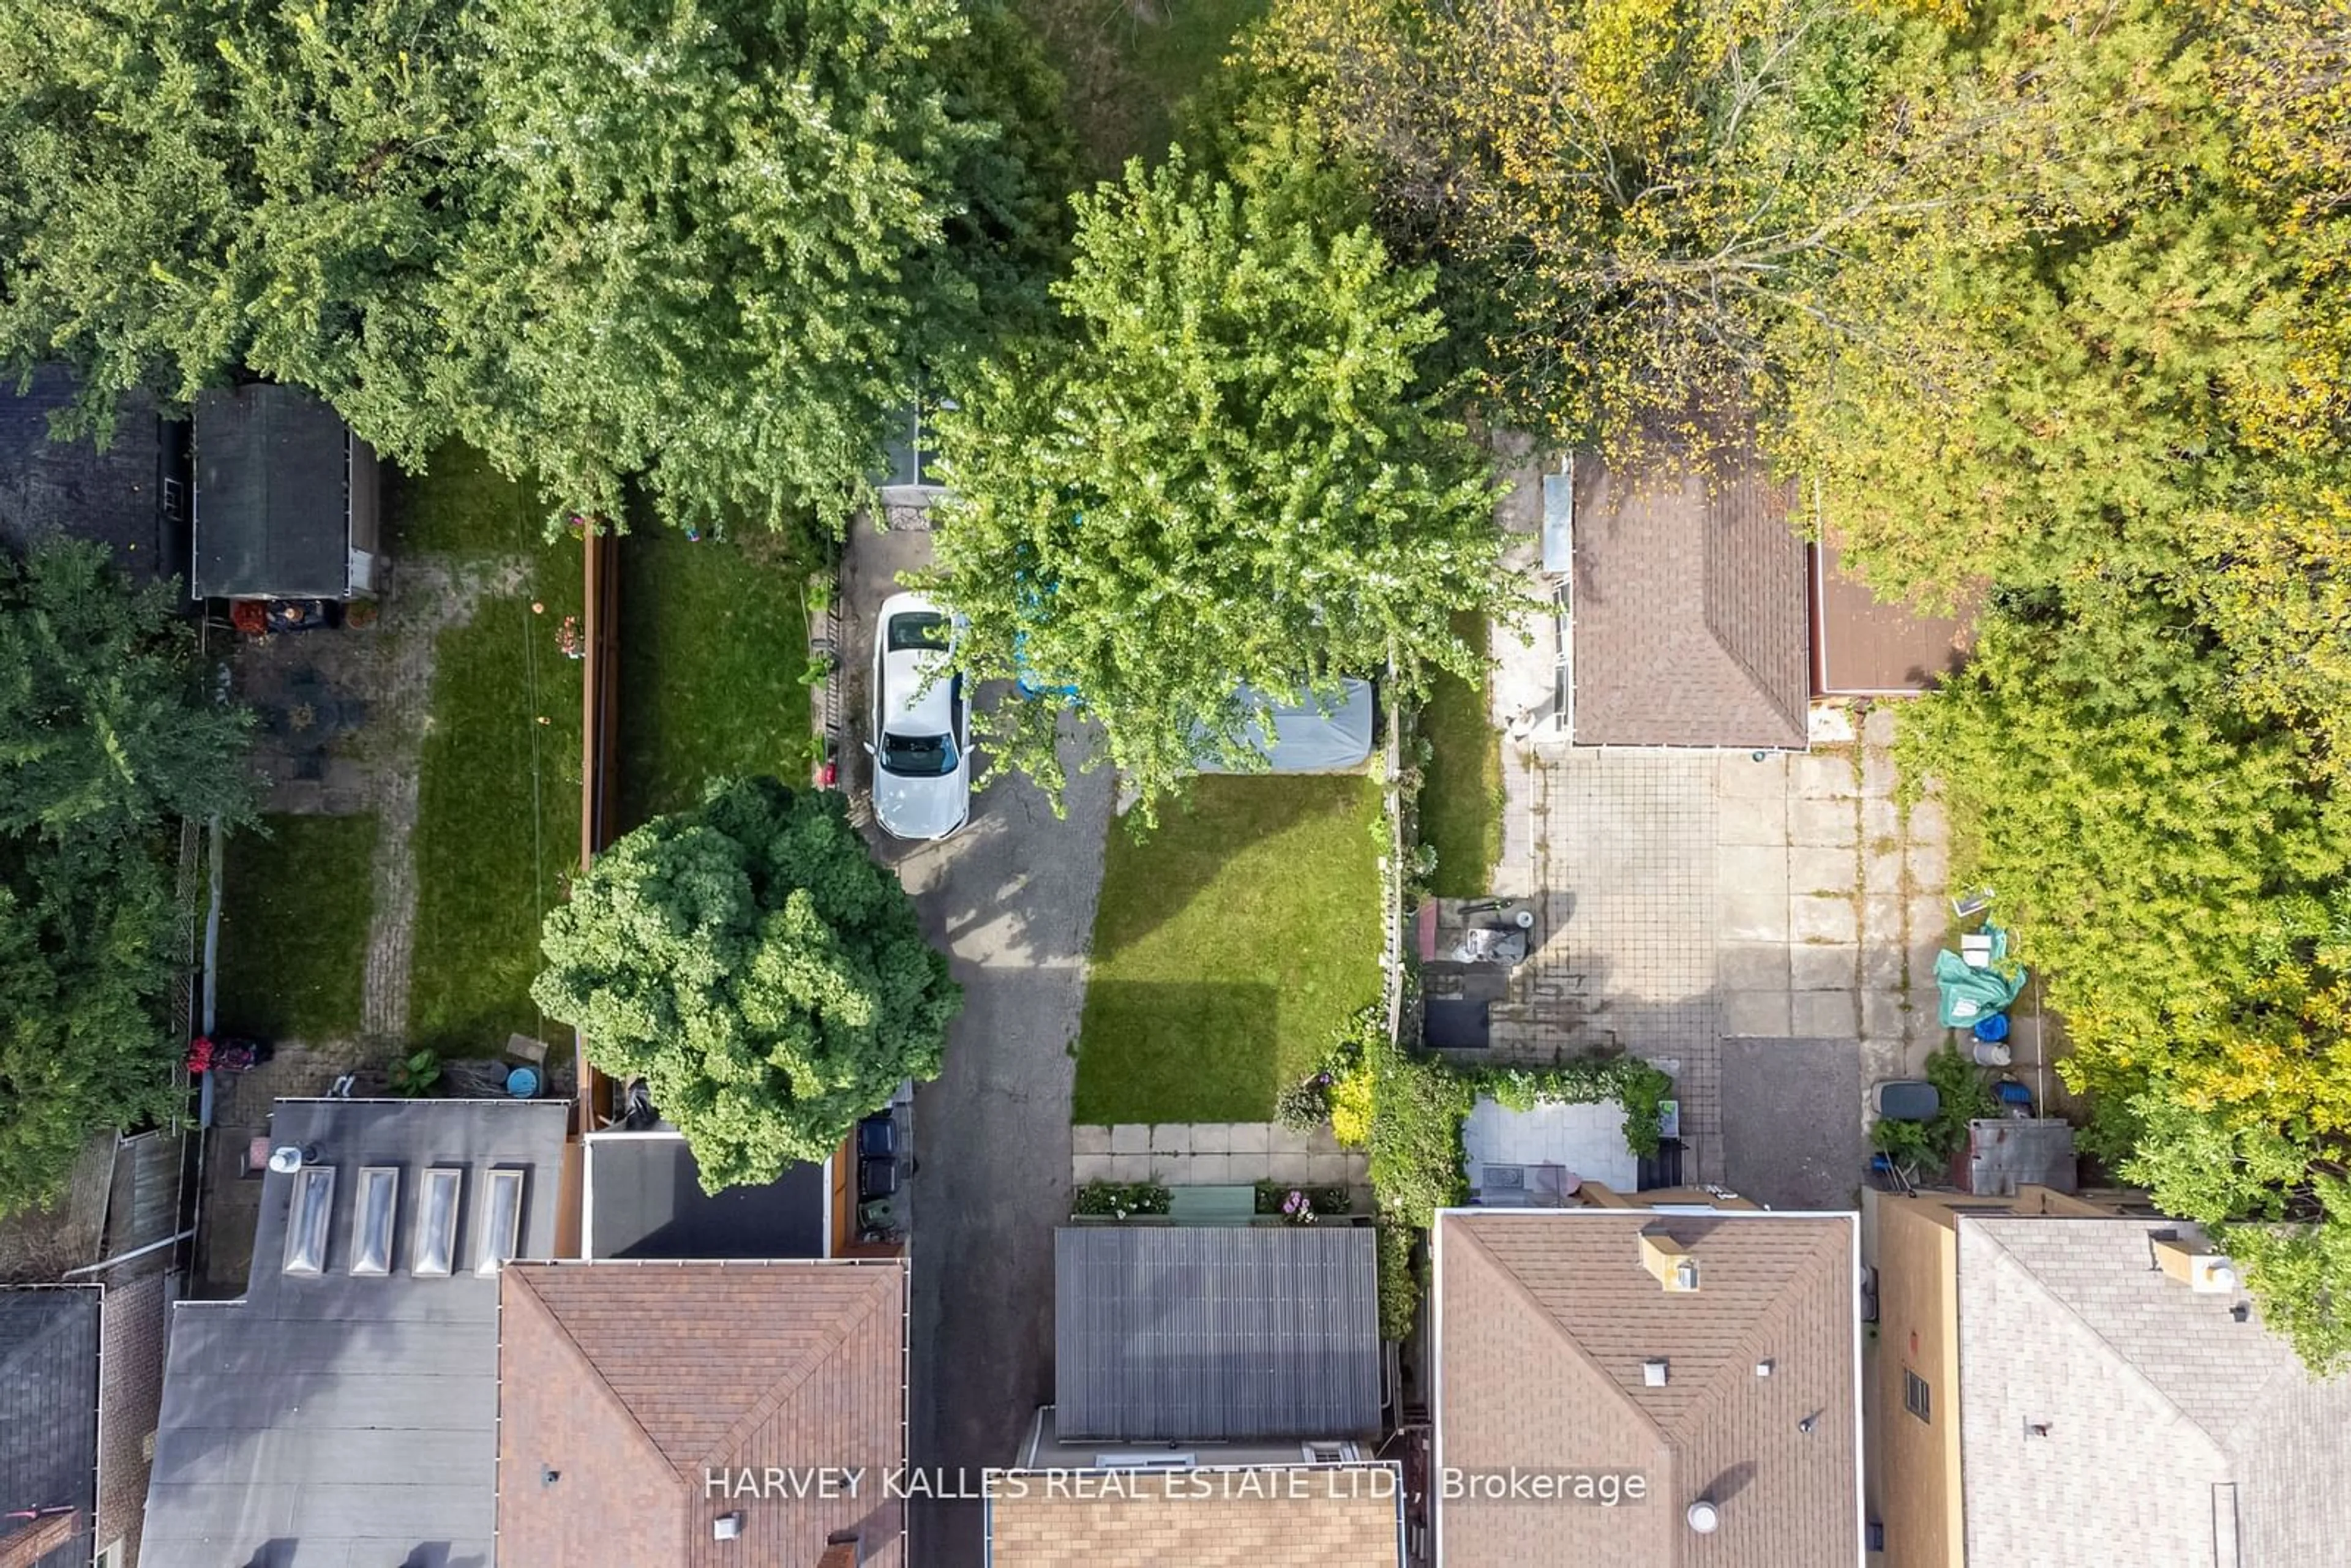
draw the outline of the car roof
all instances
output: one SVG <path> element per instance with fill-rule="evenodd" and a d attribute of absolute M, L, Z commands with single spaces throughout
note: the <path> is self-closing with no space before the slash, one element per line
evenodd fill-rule
<path fill-rule="evenodd" d="M 883 724 L 891 732 L 913 736 L 942 734 L 951 732 L 951 679 L 945 677 L 932 678 L 943 661 L 936 651 L 910 649 L 883 653 Z M 885 649 L 890 621 L 906 614 L 946 614 L 944 609 L 924 596 L 901 592 L 885 600 L 876 621 L 876 643 Z"/>

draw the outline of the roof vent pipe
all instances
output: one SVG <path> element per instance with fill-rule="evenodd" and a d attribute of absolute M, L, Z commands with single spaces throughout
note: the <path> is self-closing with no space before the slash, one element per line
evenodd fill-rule
<path fill-rule="evenodd" d="M 1694 1532 L 1703 1535 L 1712 1534 L 1719 1529 L 1720 1515 L 1717 1505 L 1703 1498 L 1689 1505 L 1686 1514 L 1687 1522 Z"/>

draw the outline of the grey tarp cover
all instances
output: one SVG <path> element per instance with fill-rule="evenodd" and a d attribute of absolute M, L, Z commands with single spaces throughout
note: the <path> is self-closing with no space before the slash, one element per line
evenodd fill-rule
<path fill-rule="evenodd" d="M 1296 706 L 1271 704 L 1248 685 L 1238 688 L 1236 700 L 1253 714 L 1270 706 L 1273 735 L 1269 746 L 1262 724 L 1254 716 L 1242 731 L 1245 743 L 1266 756 L 1274 773 L 1341 772 L 1362 765 L 1371 753 L 1374 714 L 1372 687 L 1367 680 L 1343 679 L 1337 704 L 1328 710 L 1311 699 Z M 1230 771 L 1205 748 L 1195 763 L 1200 772 L 1214 773 Z"/>

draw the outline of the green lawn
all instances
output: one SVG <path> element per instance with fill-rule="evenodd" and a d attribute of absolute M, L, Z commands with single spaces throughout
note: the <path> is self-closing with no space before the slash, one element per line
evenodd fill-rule
<path fill-rule="evenodd" d="M 221 1035 L 314 1040 L 352 1037 L 359 1030 L 371 903 L 372 858 L 379 832 L 375 816 L 274 815 L 265 818 L 260 831 L 236 833 L 225 845 L 216 1021 Z"/>
<path fill-rule="evenodd" d="M 1241 28 L 1262 14 L 1266 0 L 1016 0 L 1065 83 L 1066 102 L 1091 177 L 1113 177 L 1130 156 L 1155 162 L 1164 154 L 1174 133 L 1181 103 L 1207 81 Z"/>
<path fill-rule="evenodd" d="M 1500 852 L 1503 794 L 1499 737 L 1489 718 L 1487 683 L 1482 679 L 1473 685 L 1448 674 L 1438 674 L 1420 715 L 1419 729 L 1432 747 L 1418 800 L 1419 837 L 1437 853 L 1430 889 L 1442 897 L 1479 897 L 1489 893 L 1491 872 Z M 1487 627 L 1483 616 L 1458 617 L 1454 630 L 1475 649 L 1486 647 Z"/>
<path fill-rule="evenodd" d="M 544 540 L 545 512 L 534 497 L 465 453 L 444 453 L 426 476 L 405 478 L 392 491 L 396 557 L 436 553 L 460 559 L 521 559 L 528 567 L 521 586 L 478 601 L 469 622 L 443 632 L 436 643 L 429 725 L 423 747 L 415 846 L 418 894 L 409 1004 L 413 1041 L 453 1053 L 490 1051 L 512 1032 L 541 1034 L 545 1027 L 527 994 L 538 963 L 538 937 L 543 912 L 560 900 L 579 852 L 581 668 L 557 646 L 561 621 L 581 609 L 581 546 L 568 537 Z"/>
<path fill-rule="evenodd" d="M 1379 789 L 1365 778 L 1209 778 L 1196 779 L 1189 810 L 1165 810 L 1158 830 L 1139 845 L 1115 826 L 1110 835 L 1080 1039 L 1073 1120 L 1081 1124 L 1269 1120 L 1278 1090 L 1312 1069 L 1343 1023 L 1380 997 Z"/>
<path fill-rule="evenodd" d="M 622 827 L 698 802 L 706 779 L 768 772 L 793 783 L 806 779 L 809 765 L 810 688 L 800 680 L 807 660 L 804 560 L 778 541 L 762 540 L 752 549 L 712 538 L 691 543 L 676 531 L 647 525 L 621 543 L 619 809 Z"/>

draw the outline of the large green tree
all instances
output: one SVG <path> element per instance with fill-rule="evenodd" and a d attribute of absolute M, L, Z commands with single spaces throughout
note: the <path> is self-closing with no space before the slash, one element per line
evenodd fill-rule
<path fill-rule="evenodd" d="M 1878 5 L 1825 0 L 1277 0 L 1249 54 L 1270 82 L 1293 91 L 1331 134 L 1367 161 L 1379 185 L 1383 230 L 1403 254 L 1441 262 L 1446 309 L 1468 338 L 1499 408 L 1550 435 L 1616 446 L 1641 445 L 1662 420 L 1700 437 L 1775 374 L 1771 333 L 1790 315 L 1809 315 L 1842 338 L 1865 325 L 1824 313 L 1815 287 L 1869 226 L 1909 208 L 1914 160 L 1951 155 L 1946 145 L 1917 146 L 1887 127 L 1888 71 L 1905 30 Z M 1955 123 L 1928 141 L 1970 141 L 1978 129 Z"/>
<path fill-rule="evenodd" d="M 181 396 L 243 370 L 318 389 L 381 450 L 414 467 L 454 434 L 574 508 L 619 517 L 624 481 L 645 473 L 656 508 L 676 522 L 740 515 L 772 523 L 804 507 L 838 523 L 877 470 L 887 425 L 927 365 L 948 371 L 988 321 L 1017 310 L 1037 261 L 1053 251 L 1057 220 L 1022 155 L 1050 151 L 1050 135 L 1003 136 L 997 117 L 1050 105 L 1047 78 L 1002 8 L 942 0 L 634 0 L 471 5 L 450 0 L 85 5 L 29 0 L 0 14 L 0 365 L 62 355 L 89 371 L 93 399 L 148 382 Z"/>
<path fill-rule="evenodd" d="M 570 902 L 549 912 L 541 939 L 548 964 L 531 988 L 540 1008 L 580 1030 L 591 1061 L 616 1079 L 644 1078 L 655 1105 L 687 1137 L 707 1190 L 774 1179 L 789 1162 L 824 1159 L 863 1115 L 885 1104 L 903 1080 L 935 1077 L 961 996 L 943 956 L 925 943 L 909 896 L 848 824 L 843 797 L 754 779 L 716 785 L 700 808 L 659 818 L 614 842 L 575 885 Z"/>
<path fill-rule="evenodd" d="M 1210 179 L 1176 154 L 1078 201 L 1077 262 L 1059 286 L 1063 332 L 991 367 L 942 434 L 952 496 L 939 506 L 937 593 L 969 619 L 965 660 L 980 676 L 1024 674 L 1036 685 L 1072 688 L 1102 731 L 1102 753 L 1145 803 L 1181 787 L 1205 748 L 1238 767 L 1263 764 L 1240 740 L 1250 715 L 1236 688 L 1293 700 L 1398 661 L 1473 674 L 1481 657 L 1455 640 L 1449 616 L 1502 603 L 1485 461 L 1419 376 L 1419 357 L 1442 334 L 1427 270 L 1397 269 L 1362 219 L 1355 187 L 1306 141 L 1281 134 L 1230 181 Z M 1057 786 L 1054 703 L 1007 704 L 995 716 L 998 761 Z"/>
<path fill-rule="evenodd" d="M 167 1030 L 163 999 L 184 956 L 172 950 L 179 921 L 164 863 L 182 819 L 249 820 L 252 794 L 243 766 L 245 716 L 204 690 L 193 663 L 193 640 L 163 589 L 137 590 L 111 568 L 102 546 L 50 540 L 20 559 L 0 552 L 0 1214 L 40 1203 L 56 1192 L 90 1134 L 168 1115 L 175 1099 L 172 1069 L 183 1046 Z"/>

